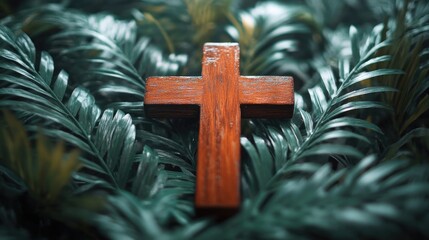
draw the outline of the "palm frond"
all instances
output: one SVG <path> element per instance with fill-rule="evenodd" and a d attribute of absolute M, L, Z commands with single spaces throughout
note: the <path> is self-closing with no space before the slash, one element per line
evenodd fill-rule
<path fill-rule="evenodd" d="M 137 119 L 138 124 L 142 130 L 137 130 L 137 136 L 143 143 L 153 147 L 157 154 L 159 159 L 159 163 L 164 166 L 160 174 L 166 178 L 162 188 L 154 197 L 158 203 L 152 207 L 159 210 L 158 215 L 168 220 L 172 217 L 180 223 L 188 223 L 192 215 L 194 214 L 193 203 L 195 188 L 196 157 L 197 133 L 195 123 L 188 124 L 156 121 L 153 120 Z M 186 134 L 181 133 L 186 132 Z"/>
<path fill-rule="evenodd" d="M 17 18 L 22 20 L 18 23 L 5 21 L 6 24 L 25 31 L 32 37 L 49 35 L 48 41 L 44 40 L 43 44 L 54 57 L 58 66 L 72 73 L 71 80 L 71 86 L 83 85 L 94 96 L 100 106 L 111 107 L 129 112 L 133 111 L 143 114 L 142 100 L 145 90 L 145 77 L 150 76 L 176 75 L 187 60 L 186 54 L 177 55 L 173 53 L 166 55 L 158 48 L 152 45 L 150 37 L 141 37 L 135 20 L 118 20 L 110 15 L 102 14 L 87 15 L 77 11 L 66 10 L 62 7 L 57 5 L 49 5 L 45 7 L 38 8 L 28 11 L 23 11 Z"/>
<path fill-rule="evenodd" d="M 109 16 L 99 15 L 94 15 L 86 18 L 82 15 L 82 22 L 75 26 L 69 26 L 59 33 L 52 36 L 50 49 L 56 55 L 59 62 L 73 67 L 70 71 L 83 74 L 71 77 L 81 79 L 77 82 L 86 87 L 98 99 L 103 99 L 102 105 L 121 109 L 133 115 L 133 123 L 137 126 L 136 138 L 144 144 L 149 144 L 156 150 L 159 157 L 159 163 L 169 165 L 163 170 L 158 169 L 156 160 L 149 164 L 150 156 L 148 159 L 144 149 L 140 164 L 153 169 L 153 176 L 145 176 L 146 180 L 153 179 L 155 185 L 146 185 L 146 188 L 153 189 L 152 193 L 139 190 L 137 181 L 144 176 L 140 175 L 133 177 L 134 186 L 133 192 L 140 196 L 153 196 L 158 199 L 167 216 L 175 218 L 180 222 L 185 223 L 193 212 L 192 194 L 194 193 L 195 169 L 194 159 L 195 149 L 190 151 L 183 151 L 183 133 L 176 136 L 161 136 L 152 132 L 166 131 L 160 126 L 168 126 L 164 124 L 159 125 L 155 121 L 139 117 L 144 114 L 144 107 L 142 101 L 144 94 L 144 77 L 155 75 L 175 75 L 186 60 L 186 56 L 172 54 L 166 59 L 162 53 L 151 45 L 147 37 L 139 38 L 136 24 L 132 21 L 120 21 Z M 148 169 L 144 168 L 142 172 L 137 171 L 137 174 L 145 174 Z M 172 149 L 175 151 L 179 149 L 179 154 L 167 152 Z M 189 168 L 182 167 L 190 163 Z M 187 136 L 193 136 L 191 131 Z M 89 43 L 86 43 L 87 39 L 91 39 Z M 158 195 L 154 195 L 159 190 Z M 141 184 L 149 184 L 145 182 Z M 83 65 L 74 64 L 79 63 Z"/>
<path fill-rule="evenodd" d="M 141 155 L 135 155 L 135 128 L 129 115 L 109 109 L 103 112 L 95 105 L 93 97 L 83 88 L 76 88 L 66 102 L 67 75 L 64 71 L 58 75 L 59 80 L 55 79 L 53 61 L 47 53 L 42 53 L 42 58 L 36 71 L 35 63 L 26 61 L 27 65 L 21 63 L 30 57 L 24 53 L 35 55 L 31 41 L 24 35 L 19 36 L 25 43 L 24 47 L 16 45 L 12 39 L 16 37 L 8 30 L 3 27 L 1 37 L 11 50 L 2 49 L 10 55 L 3 55 L 11 62 L 1 67 L 7 72 L 2 75 L 1 81 L 8 83 L 8 88 L 1 89 L 3 97 L 0 103 L 3 107 L 11 108 L 30 117 L 27 121 L 27 126 L 31 129 L 39 128 L 31 124 L 37 119 L 48 120 L 43 123 L 44 131 L 47 135 L 61 139 L 71 145 L 79 148 L 85 153 L 82 157 L 83 164 L 88 170 L 78 173 L 73 177 L 78 185 L 84 184 L 83 189 L 88 189 L 100 184 L 104 187 L 123 188 L 128 188 L 128 182 L 132 181 L 131 192 L 142 198 L 148 198 L 156 196 L 159 200 L 156 205 L 158 210 L 167 214 L 164 218 L 167 223 L 172 218 L 177 218 L 181 222 L 187 222 L 192 211 L 191 201 L 174 201 L 173 195 L 184 195 L 179 191 L 174 192 L 164 191 L 156 195 L 160 188 L 164 187 L 166 179 L 158 168 L 158 161 L 151 149 L 146 147 Z M 134 160 L 138 163 L 139 167 L 134 175 L 131 170 Z M 56 115 L 49 112 L 51 108 L 55 110 Z"/>
<path fill-rule="evenodd" d="M 371 69 L 392 68 L 402 69 L 404 74 L 392 77 L 382 77 L 375 81 L 363 83 L 363 85 L 377 87 L 380 83 L 396 89 L 399 91 L 381 94 L 381 100 L 392 106 L 393 112 L 388 116 L 373 116 L 373 118 L 382 123 L 386 138 L 385 143 L 386 147 L 385 151 L 387 160 L 392 154 L 393 148 L 397 151 L 404 150 L 415 155 L 413 159 L 417 162 L 422 161 L 426 161 L 427 148 L 419 146 L 424 146 L 424 140 L 428 135 L 422 134 L 427 126 L 427 113 L 429 109 L 429 98 L 428 94 L 429 86 L 428 82 L 429 76 L 429 66 L 426 62 L 428 49 L 425 44 L 428 40 L 428 34 L 429 30 L 426 26 L 429 21 L 427 17 L 423 17 L 422 10 L 429 8 L 429 4 L 419 1 L 405 2 L 400 10 L 395 10 L 399 13 L 391 22 L 384 33 L 381 38 L 388 38 L 392 39 L 392 45 L 379 51 L 377 55 L 391 55 L 391 61 L 374 64 Z M 420 143 L 411 144 L 408 142 L 411 138 L 408 136 L 418 136 L 421 138 Z"/>
<path fill-rule="evenodd" d="M 42 119 L 46 121 L 43 127 L 47 135 L 61 139 L 85 152 L 82 158 L 83 163 L 86 168 L 99 174 L 93 179 L 85 177 L 83 173 L 77 175 L 80 181 L 89 182 L 103 180 L 111 186 L 116 187 L 125 187 L 129 179 L 130 169 L 134 159 L 135 128 L 130 117 L 122 112 L 109 109 L 103 112 L 95 105 L 93 97 L 83 88 L 76 88 L 67 98 L 68 75 L 64 70 L 54 75 L 54 67 L 52 58 L 46 53 L 42 51 L 40 61 L 36 59 L 35 49 L 29 38 L 25 35 L 16 36 L 3 26 L 0 30 L 2 61 L 0 65 L 2 72 L 0 78 L 1 82 L 7 83 L 7 87 L 1 89 L 2 98 L 0 102 L 1 107 L 8 108 L 26 114 L 30 119 L 28 127 L 31 127 L 31 119 Z"/>
<path fill-rule="evenodd" d="M 394 110 L 392 117 L 393 128 L 397 133 L 390 131 L 389 135 L 394 138 L 401 135 L 413 125 L 418 125 L 418 121 L 424 113 L 429 110 L 429 97 L 428 93 L 429 87 L 428 81 L 429 77 L 429 66 L 425 64 L 424 60 L 427 56 L 428 48 L 423 45 L 424 40 L 429 38 L 422 37 L 415 43 L 415 35 L 423 35 L 428 33 L 429 29 L 425 27 L 425 23 L 429 23 L 428 19 L 422 19 L 422 22 L 410 23 L 406 20 L 406 16 L 409 12 L 406 6 L 398 15 L 396 19 L 392 34 L 395 41 L 393 45 L 381 52 L 393 56 L 393 60 L 388 63 L 381 63 L 374 66 L 376 68 L 385 67 L 402 69 L 405 74 L 395 77 L 394 81 L 389 81 L 383 77 L 380 81 L 386 82 L 391 86 L 399 90 L 397 93 L 384 94 L 383 100 L 393 106 Z M 420 8 L 429 8 L 429 3 L 419 5 Z M 417 12 L 412 14 L 417 18 L 419 16 Z"/>
<path fill-rule="evenodd" d="M 304 60 L 308 62 L 323 45 L 323 37 L 319 27 L 312 16 L 308 9 L 301 5 L 273 3 L 268 2 L 256 6 L 248 11 L 243 11 L 229 17 L 233 25 L 227 27 L 226 29 L 232 39 L 240 44 L 241 58 L 241 71 L 243 75 L 262 74 L 280 74 L 291 73 L 297 77 L 299 86 L 301 85 L 300 81 L 305 81 L 308 79 L 307 72 L 299 69 L 308 69 L 309 65 Z"/>
<path fill-rule="evenodd" d="M 362 1 L 340 1 L 332 2 L 328 0 L 307 0 L 305 1 L 319 22 L 322 22 L 326 28 L 340 28 L 344 25 L 348 26 L 357 24 L 365 26 L 366 25 L 374 25 L 379 22 L 385 20 L 382 18 L 392 11 L 396 0 L 381 0 L 376 3 L 370 0 Z"/>
<path fill-rule="evenodd" d="M 209 41 L 216 33 L 218 29 L 216 25 L 222 22 L 226 22 L 226 16 L 230 10 L 231 0 L 222 0 L 218 1 L 212 0 L 203 1 L 199 0 L 184 0 L 193 25 L 195 29 L 194 40 L 197 46 L 202 46 L 204 43 Z"/>
<path fill-rule="evenodd" d="M 135 21 L 119 21 L 110 16 L 94 15 L 85 19 L 85 23 L 78 26 L 69 27 L 52 37 L 50 41 L 50 48 L 67 70 L 81 74 L 72 77 L 77 80 L 99 99 L 106 99 L 100 104 L 131 111 L 142 113 L 142 100 L 145 90 L 145 84 L 144 79 L 149 76 L 176 75 L 187 60 L 186 55 L 164 54 L 150 42 L 150 38 L 138 36 L 137 27 Z"/>
<path fill-rule="evenodd" d="M 139 164 L 136 175 L 135 180 L 133 180 L 132 191 L 133 194 L 142 199 L 148 198 L 156 193 L 162 186 L 163 179 L 159 177 L 158 164 L 158 157 L 154 151 L 149 147 L 145 145 L 142 155 L 138 159 Z"/>
<path fill-rule="evenodd" d="M 160 239 L 324 239 L 429 239 L 428 225 L 429 167 L 421 163 L 427 160 L 429 146 L 428 121 L 428 4 L 426 0 L 335 1 L 321 0 L 294 0 L 286 2 L 271 0 L 101 0 L 94 2 L 42 0 L 17 2 L 0 0 L 0 40 L 0 108 L 9 109 L 24 123 L 26 130 L 4 122 L 5 118 L 0 116 L 0 238 L 123 239 L 155 238 Z M 222 223 L 194 215 L 194 200 L 198 128 L 197 120 L 154 120 L 144 116 L 145 77 L 156 75 L 199 75 L 201 68 L 201 45 L 208 41 L 217 42 L 236 41 L 240 43 L 242 75 L 293 75 L 295 82 L 295 114 L 289 121 L 245 119 L 242 123 L 242 183 L 243 201 L 240 212 Z M 73 149 L 79 149 L 81 169 L 75 171 L 76 164 L 63 169 L 70 161 L 48 161 L 68 158 Z M 43 141 L 64 142 L 49 149 Z M 19 158 L 33 161 L 8 161 Z M 23 131 L 29 136 L 23 140 Z"/>
<path fill-rule="evenodd" d="M 395 89 L 387 87 L 359 87 L 359 83 L 380 77 L 386 77 L 401 74 L 400 70 L 386 68 L 373 70 L 369 69 L 371 65 L 390 60 L 390 56 L 375 57 L 376 53 L 390 44 L 389 40 L 378 42 L 374 37 L 365 49 L 355 48 L 356 65 L 348 72 L 340 72 L 340 79 L 335 79 L 334 74 L 330 68 L 319 68 L 321 83 L 308 90 L 309 99 L 311 103 L 311 113 L 302 108 L 295 108 L 295 113 L 290 123 L 281 123 L 280 128 L 260 127 L 262 135 L 268 136 L 267 141 L 263 142 L 257 137 L 253 137 L 256 148 L 251 147 L 248 140 L 244 139 L 242 142 L 250 157 L 250 161 L 245 163 L 245 167 L 249 164 L 253 171 L 246 171 L 250 176 L 244 176 L 245 179 L 255 179 L 264 186 L 275 181 L 274 179 L 281 178 L 283 171 L 297 162 L 303 160 L 315 162 L 323 162 L 329 159 L 319 157 L 323 155 L 333 156 L 343 167 L 356 162 L 348 157 L 358 159 L 363 156 L 362 150 L 343 142 L 336 141 L 336 139 L 351 139 L 357 142 L 365 142 L 368 148 L 370 141 L 364 132 L 352 132 L 357 128 L 362 128 L 380 133 L 380 129 L 370 122 L 358 118 L 353 112 L 376 108 L 389 109 L 389 106 L 377 101 L 367 101 L 362 99 L 365 95 L 395 91 Z M 354 28 L 351 28 L 351 42 L 353 40 Z M 275 148 L 288 149 L 283 151 L 275 150 Z M 270 150 L 266 149 L 266 145 L 272 146 Z M 265 176 L 257 176 L 265 171 Z M 272 164 L 282 162 L 276 166 Z M 357 45 L 356 41 L 351 45 Z"/>
<path fill-rule="evenodd" d="M 0 186 L 1 190 L 0 211 L 0 233 L 3 239 L 28 239 L 38 237 L 47 236 L 46 229 L 59 228 L 63 230 L 61 235 L 70 233 L 70 228 L 80 229 L 83 233 L 89 222 L 86 218 L 101 207 L 103 202 L 101 198 L 90 194 L 76 194 L 73 189 L 72 176 L 79 168 L 81 164 L 78 159 L 79 154 L 78 150 L 67 150 L 62 142 L 53 145 L 49 143 L 43 133 L 39 132 L 35 139 L 31 138 L 20 121 L 19 121 L 8 112 L 3 112 L 0 116 L 1 127 L 0 132 L 0 150 L 2 154 L 0 158 Z"/>
<path fill-rule="evenodd" d="M 102 105 L 122 109 L 136 116 L 144 114 L 144 109 L 142 102 L 144 94 L 144 77 L 151 75 L 174 75 L 186 60 L 183 55 L 170 55 L 169 60 L 163 61 L 163 55 L 155 48 L 151 47 L 149 39 L 144 37 L 138 40 L 136 24 L 132 21 L 120 21 L 108 16 L 100 15 L 86 16 L 81 14 L 68 11 L 63 19 L 58 13 L 61 9 L 56 6 L 40 11 L 40 17 L 35 21 L 28 21 L 28 25 L 47 22 L 65 29 L 53 36 L 50 41 L 50 49 L 57 57 L 56 59 L 74 73 L 79 75 L 71 76 L 74 81 L 74 85 L 80 84 L 86 87 Z M 147 170 L 146 168 L 136 172 L 137 176 L 129 174 L 134 186 L 131 191 L 141 197 L 154 195 L 159 190 L 156 196 L 168 219 L 172 217 L 183 223 L 187 222 L 193 213 L 194 174 L 195 170 L 194 157 L 195 145 L 191 145 L 194 149 L 181 155 L 176 153 L 170 153 L 171 146 L 176 146 L 176 150 L 183 149 L 182 133 L 171 139 L 172 136 L 159 136 L 150 132 L 165 132 L 165 129 L 156 129 L 166 124 L 158 124 L 154 121 L 139 117 L 134 117 L 133 121 L 137 126 L 137 140 L 154 147 L 160 157 L 159 164 L 168 164 L 168 169 L 161 170 L 154 166 L 158 161 L 148 164 L 144 150 L 142 155 L 138 155 L 139 164 L 157 171 L 153 186 L 146 186 L 148 193 L 138 187 L 150 182 L 137 183 L 141 178 L 154 179 L 149 176 L 143 177 Z M 98 179 L 91 176 L 81 174 L 82 181 L 96 183 Z M 182 167 L 190 163 L 186 169 Z M 133 158 L 130 154 L 129 162 Z M 122 166 L 129 169 L 130 166 Z M 188 136 L 192 136 L 191 132 Z"/>
<path fill-rule="evenodd" d="M 131 195 L 125 192 L 118 192 L 118 194 L 109 197 L 105 212 L 101 213 L 94 219 L 95 225 L 99 232 L 109 239 L 134 239 L 139 238 L 162 239 L 189 239 L 206 226 L 208 222 L 199 222 L 189 223 L 185 229 L 172 230 L 164 227 L 169 223 L 162 220 L 162 216 L 164 213 L 163 209 L 153 209 L 151 205 L 146 205 Z"/>
<path fill-rule="evenodd" d="M 46 143 L 46 139 L 40 134 L 36 137 L 36 152 L 33 152 L 33 148 L 30 143 L 29 138 L 24 128 L 21 123 L 11 116 L 9 112 L 4 116 L 6 125 L 1 131 L 0 148 L 2 155 L 0 159 L 3 165 L 14 171 L 22 180 L 28 188 L 31 197 L 42 203 L 49 205 L 56 201 L 64 187 L 69 183 L 73 172 L 77 171 L 79 167 L 78 152 L 74 151 L 67 154 L 65 152 L 64 145 L 60 143 L 51 149 Z"/>
<path fill-rule="evenodd" d="M 276 187 L 274 191 L 259 193 L 258 197 L 246 204 L 242 213 L 225 223 L 206 230 L 194 239 L 215 239 L 218 235 L 226 239 L 245 239 L 249 238 L 258 239 L 388 239 L 429 238 L 429 233 L 426 227 L 428 223 L 428 213 L 429 205 L 426 199 L 429 195 L 428 174 L 429 166 L 410 166 L 408 161 L 400 160 L 378 164 L 374 155 L 361 160 L 358 165 L 339 171 L 332 171 L 329 164 L 319 168 L 307 179 L 300 177 L 286 181 Z"/>

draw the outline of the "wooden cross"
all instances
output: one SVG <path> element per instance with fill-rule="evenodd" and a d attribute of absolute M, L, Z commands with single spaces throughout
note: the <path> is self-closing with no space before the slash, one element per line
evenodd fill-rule
<path fill-rule="evenodd" d="M 237 211 L 240 205 L 240 135 L 241 117 L 246 118 L 288 118 L 292 116 L 294 102 L 293 81 L 292 77 L 266 76 L 262 77 L 250 76 L 240 76 L 239 69 L 239 47 L 237 43 L 206 43 L 203 50 L 202 71 L 202 76 L 194 77 L 179 77 L 175 76 L 163 77 L 149 77 L 146 84 L 145 107 L 148 116 L 164 118 L 187 117 L 200 117 L 195 205 L 198 212 L 202 214 L 212 214 L 223 216 L 227 216 Z"/>

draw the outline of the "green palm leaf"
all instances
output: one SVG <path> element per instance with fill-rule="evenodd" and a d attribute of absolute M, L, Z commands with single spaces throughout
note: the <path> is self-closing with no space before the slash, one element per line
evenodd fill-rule
<path fill-rule="evenodd" d="M 396 75 L 403 72 L 395 69 L 379 69 L 368 72 L 367 68 L 373 64 L 388 61 L 389 57 L 378 58 L 373 56 L 377 51 L 388 46 L 388 41 L 375 43 L 369 42 L 366 49 L 359 50 L 357 64 L 340 80 L 335 80 L 331 69 L 321 68 L 320 75 L 323 83 L 308 90 L 312 106 L 312 114 L 302 108 L 295 109 L 295 114 L 288 127 L 281 129 L 272 128 L 271 132 L 276 130 L 278 135 L 282 133 L 284 137 L 276 141 L 287 141 L 291 154 L 286 151 L 281 154 L 277 153 L 277 158 L 282 158 L 284 163 L 289 161 L 296 162 L 302 159 L 319 162 L 327 161 L 329 158 L 321 158 L 316 156 L 325 155 L 332 156 L 340 162 L 349 164 L 354 162 L 350 160 L 341 160 L 345 155 L 346 159 L 352 157 L 356 159 L 362 158 L 364 154 L 354 146 L 336 141 L 338 139 L 349 139 L 354 141 L 366 143 L 368 149 L 370 141 L 365 132 L 353 132 L 356 127 L 370 129 L 380 133 L 380 128 L 371 123 L 357 118 L 350 113 L 374 108 L 391 109 L 388 105 L 375 101 L 365 101 L 359 100 L 369 94 L 391 92 L 396 89 L 388 87 L 356 87 L 357 83 L 371 79 Z M 251 160 L 244 163 L 248 165 L 259 165 L 258 172 L 267 172 L 268 176 L 260 176 L 255 171 L 245 172 L 244 179 L 254 179 L 264 185 L 274 183 L 282 174 L 284 170 L 293 165 L 285 164 L 279 168 L 272 168 L 273 157 L 275 150 L 266 151 L 262 152 L 260 148 L 250 148 L 251 141 L 241 140 Z M 267 136 L 269 131 L 261 127 L 261 134 Z M 257 147 L 257 137 L 253 137 L 253 141 Z M 274 146 L 282 144 L 277 142 L 268 144 Z M 245 183 L 252 188 L 251 184 L 255 184 L 255 180 L 251 183 Z M 257 162 L 265 162 L 264 165 Z M 261 185 L 256 189 L 261 189 Z"/>
<path fill-rule="evenodd" d="M 305 81 L 306 74 L 298 69 L 306 65 L 303 61 L 299 66 L 297 63 L 304 59 L 308 60 L 319 48 L 322 44 L 322 36 L 320 30 L 308 9 L 299 5 L 287 4 L 289 5 L 271 2 L 261 3 L 249 10 L 240 12 L 233 16 L 229 16 L 233 25 L 226 28 L 226 30 L 233 40 L 240 43 L 241 59 L 241 72 L 245 75 L 275 73 L 280 74 L 285 73 L 285 68 L 287 68 L 287 72 L 292 72 L 299 77 L 301 81 Z M 303 51 L 298 51 L 298 49 L 306 49 Z"/>
<path fill-rule="evenodd" d="M 159 163 L 165 166 L 161 173 L 166 179 L 163 187 L 155 198 L 162 203 L 162 215 L 171 216 L 181 223 L 188 223 L 190 215 L 194 214 L 193 205 L 193 196 L 195 191 L 196 153 L 197 133 L 194 126 L 186 127 L 187 134 L 181 134 L 179 133 L 186 130 L 178 129 L 173 125 L 159 122 L 153 120 L 149 121 L 142 121 L 141 126 L 145 125 L 149 122 L 150 126 L 149 131 L 143 130 L 138 130 L 137 135 L 143 142 L 153 147 L 158 155 Z"/>
<path fill-rule="evenodd" d="M 76 230 L 80 230 L 82 234 L 89 236 L 84 230 L 90 221 L 85 219 L 102 207 L 103 200 L 98 196 L 82 192 L 74 191 L 72 175 L 82 166 L 78 159 L 80 151 L 67 149 L 62 141 L 52 145 L 40 131 L 35 138 L 30 136 L 21 122 L 14 117 L 8 112 L 3 112 L 0 116 L 0 149 L 1 153 L 0 160 L 0 206 L 0 233 L 3 239 L 29 239 L 41 236 L 40 229 L 44 229 L 46 225 L 56 221 L 57 227 L 73 226 Z M 26 226 L 25 231 L 21 226 Z"/>
<path fill-rule="evenodd" d="M 129 173 L 134 157 L 135 128 L 130 117 L 122 112 L 109 109 L 103 112 L 96 106 L 93 97 L 83 88 L 75 88 L 68 98 L 64 97 L 67 88 L 68 76 L 65 72 L 61 71 L 58 75 L 54 75 L 54 68 L 52 58 L 46 53 L 42 53 L 40 62 L 35 60 L 35 51 L 32 42 L 24 35 L 16 36 L 3 26 L 0 31 L 2 50 L 5 54 L 1 56 L 3 61 L 0 66 L 3 70 L 0 81 L 7 83 L 7 87 L 2 89 L 2 98 L 0 102 L 0 106 L 25 113 L 33 119 L 49 120 L 43 124 L 48 135 L 62 139 L 86 152 L 82 159 L 85 167 L 101 175 L 96 180 L 105 180 L 109 186 L 118 187 L 124 187 L 129 179 Z M 82 175 L 78 175 L 78 179 L 84 182 L 94 181 Z M 31 120 L 28 127 L 32 127 Z"/>
<path fill-rule="evenodd" d="M 165 227 L 168 223 L 163 217 L 165 213 L 165 209 L 155 207 L 157 206 L 147 205 L 140 201 L 132 195 L 125 192 L 120 192 L 115 195 L 109 196 L 107 200 L 107 205 L 105 211 L 94 218 L 95 228 L 101 232 L 103 236 L 109 239 L 134 239 L 139 238 L 164 239 L 188 239 L 200 231 L 206 226 L 206 222 L 198 222 L 190 223 L 184 228 L 173 230 Z"/>
<path fill-rule="evenodd" d="M 79 75 L 73 76 L 99 99 L 105 99 L 101 104 L 111 106 L 129 111 L 143 113 L 142 99 L 145 91 L 145 83 L 144 79 L 148 76 L 175 75 L 186 60 L 186 56 L 173 54 L 165 55 L 157 48 L 152 45 L 148 37 L 139 37 L 136 21 L 123 21 L 114 19 L 110 16 L 98 15 L 83 17 L 82 23 L 72 26 L 68 26 L 62 31 L 52 36 L 49 42 L 53 53 L 57 56 L 66 69 Z M 131 99 L 126 103 L 121 99 Z M 81 70 L 76 72 L 76 67 Z"/>
<path fill-rule="evenodd" d="M 52 0 L 22 1 L 0 1 L 0 15 L 8 14 L 0 23 L 13 31 L 0 27 L 0 108 L 11 109 L 25 124 L 29 140 L 23 141 L 18 128 L 0 128 L 16 141 L 0 141 L 0 161 L 13 150 L 13 159 L 34 159 L 0 165 L 0 238 L 124 239 L 299 239 L 428 239 L 428 166 L 418 163 L 427 159 L 429 144 L 427 124 L 428 111 L 428 3 L 424 0 L 337 1 L 313 0 L 287 2 L 258 0 L 100 0 L 93 4 L 78 0 L 49 4 Z M 198 127 L 195 120 L 152 120 L 144 115 L 145 77 L 156 75 L 199 75 L 201 66 L 201 45 L 205 42 L 232 41 L 240 42 L 242 75 L 292 75 L 295 80 L 295 114 L 291 120 L 244 120 L 242 124 L 242 190 L 244 198 L 239 212 L 223 223 L 194 216 L 194 200 Z M 83 168 L 76 172 L 64 171 L 69 161 L 54 161 L 47 165 L 45 159 L 67 159 L 71 149 L 80 148 Z M 40 129 L 50 140 L 64 142 L 64 146 L 53 149 L 42 147 L 36 134 Z M 33 201 L 31 195 L 40 196 L 41 201 Z M 27 143 L 37 148 L 28 151 Z M 32 37 L 30 41 L 21 31 Z"/>
<path fill-rule="evenodd" d="M 260 239 L 312 239 L 316 238 L 329 239 L 360 239 L 364 238 L 375 239 L 428 238 L 429 234 L 426 227 L 428 223 L 428 212 L 421 210 L 429 208 L 426 198 L 429 194 L 428 180 L 427 175 L 429 169 L 425 166 L 418 166 L 410 167 L 408 161 L 399 160 L 378 164 L 374 155 L 361 160 L 359 164 L 350 168 L 339 171 L 332 171 L 328 165 L 316 168 L 308 179 L 301 177 L 292 178 L 276 186 L 274 191 L 262 192 L 253 200 L 244 206 L 244 211 L 228 222 L 214 226 L 197 236 L 196 239 L 215 239 L 220 235 L 227 239 L 253 238 Z"/>
<path fill-rule="evenodd" d="M 35 200 L 47 205 L 53 204 L 58 200 L 64 189 L 68 184 L 74 171 L 78 170 L 80 166 L 78 159 L 79 154 L 77 150 L 66 154 L 64 144 L 60 143 L 56 145 L 51 149 L 43 135 L 38 134 L 35 147 L 31 142 L 22 124 L 9 113 L 6 112 L 3 117 L 5 120 L 4 125 L 0 130 L 0 149 L 2 153 L 0 160 L 2 174 L 10 177 L 18 175 L 20 179 L 13 177 L 13 181 L 26 186 L 30 194 Z M 4 173 L 9 169 L 15 173 Z"/>
<path fill-rule="evenodd" d="M 49 35 L 48 41 L 44 40 L 49 52 L 54 56 L 57 64 L 68 72 L 72 74 L 72 86 L 82 85 L 94 96 L 100 106 L 112 107 L 116 109 L 121 109 L 127 112 L 135 112 L 144 115 L 142 101 L 145 90 L 145 77 L 150 76 L 176 75 L 187 60 L 187 55 L 165 54 L 157 47 L 151 43 L 151 37 L 141 36 L 136 20 L 118 20 L 110 15 L 102 14 L 87 15 L 77 11 L 69 11 L 58 5 L 49 5 L 46 7 L 33 9 L 29 11 L 24 11 L 16 18 L 22 20 L 17 22 L 4 22 L 14 28 L 27 30 L 28 34 L 35 37 Z M 41 29 L 37 26 L 47 26 L 47 29 Z M 25 22 L 24 26 L 19 24 Z"/>

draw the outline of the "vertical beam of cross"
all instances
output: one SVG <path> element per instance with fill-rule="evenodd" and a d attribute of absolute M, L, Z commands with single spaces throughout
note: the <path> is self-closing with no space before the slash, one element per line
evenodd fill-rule
<path fill-rule="evenodd" d="M 218 208 L 220 204 L 225 211 L 236 209 L 240 202 L 239 182 L 240 162 L 240 121 L 239 84 L 238 80 L 239 76 L 239 51 L 237 45 L 232 45 L 206 44 L 204 48 L 202 77 L 203 81 L 203 96 L 200 111 L 200 121 L 198 151 L 198 158 L 197 173 L 204 176 L 197 177 L 196 196 L 196 206 L 207 211 Z"/>
<path fill-rule="evenodd" d="M 289 77 L 266 76 L 268 77 L 239 76 L 239 48 L 237 43 L 208 43 L 204 45 L 202 65 L 202 77 L 151 77 L 147 79 L 145 102 L 146 113 L 154 117 L 195 117 L 199 115 L 200 119 L 195 204 L 198 211 L 204 214 L 229 215 L 238 209 L 240 202 L 240 125 L 241 117 L 287 118 L 292 116 L 294 100 L 293 91 L 293 79 Z"/>

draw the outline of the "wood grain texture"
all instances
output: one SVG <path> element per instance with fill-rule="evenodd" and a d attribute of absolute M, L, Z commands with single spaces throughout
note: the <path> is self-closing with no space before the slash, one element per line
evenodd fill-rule
<path fill-rule="evenodd" d="M 146 93 L 144 102 L 145 106 L 145 110 L 148 115 L 152 117 L 165 118 L 173 118 L 180 117 L 178 118 L 191 117 L 198 117 L 199 111 L 199 106 L 201 102 L 202 94 L 202 84 L 201 77 L 148 77 L 146 83 Z"/>
<path fill-rule="evenodd" d="M 289 118 L 293 116 L 294 102 L 294 86 L 292 77 L 274 76 L 241 76 L 239 80 L 240 84 L 240 88 L 239 95 L 241 107 L 241 113 L 243 118 Z"/>
<path fill-rule="evenodd" d="M 283 118 L 292 116 L 294 100 L 293 81 L 292 77 L 279 77 L 275 76 L 261 77 L 248 77 L 239 75 L 239 48 L 237 43 L 208 43 L 204 45 L 202 65 L 202 77 L 152 77 L 147 79 L 145 102 L 145 108 L 148 115 L 156 117 L 200 117 L 195 205 L 199 214 L 208 214 L 223 218 L 228 217 L 238 210 L 241 201 L 240 192 L 240 133 L 241 117 L 264 118 L 278 117 Z"/>
<path fill-rule="evenodd" d="M 214 208 L 237 208 L 240 204 L 240 188 L 239 184 L 240 160 L 240 117 L 239 86 L 238 82 L 239 74 L 239 51 L 238 44 L 221 45 L 213 44 L 206 44 L 204 48 L 202 64 L 203 64 L 202 76 L 204 80 L 203 87 L 203 94 L 201 107 L 198 152 L 196 196 L 196 206 L 199 209 Z"/>

